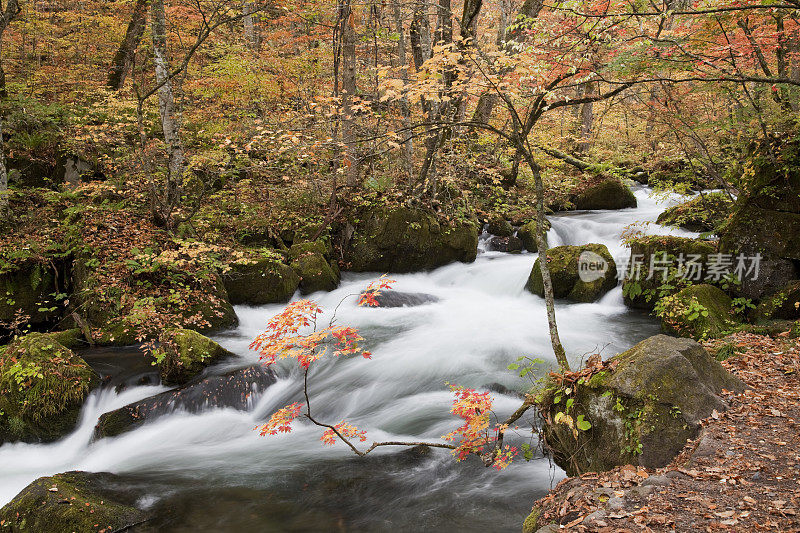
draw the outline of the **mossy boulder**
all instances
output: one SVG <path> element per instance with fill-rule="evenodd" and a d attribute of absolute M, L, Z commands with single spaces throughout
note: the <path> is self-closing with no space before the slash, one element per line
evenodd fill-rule
<path fill-rule="evenodd" d="M 290 262 L 298 259 L 302 256 L 311 253 L 322 255 L 328 260 L 332 251 L 331 247 L 327 242 L 320 240 L 308 241 L 293 244 L 289 250 L 288 257 Z"/>
<path fill-rule="evenodd" d="M 158 365 L 160 376 L 163 383 L 169 385 L 182 385 L 199 375 L 206 367 L 236 355 L 221 347 L 218 343 L 192 330 L 180 329 L 174 329 L 163 332 L 159 338 L 160 346 L 152 353 Z"/>
<path fill-rule="evenodd" d="M 446 221 L 431 211 L 406 207 L 378 207 L 364 212 L 344 250 L 345 260 L 353 271 L 364 272 L 384 272 L 403 273 L 433 269 L 456 261 L 471 262 L 477 257 L 478 225 L 470 221 Z"/>
<path fill-rule="evenodd" d="M 142 335 L 138 321 L 130 317 L 118 317 L 111 320 L 102 327 L 93 332 L 93 340 L 96 345 L 101 346 L 128 346 L 140 344 L 140 335 Z"/>
<path fill-rule="evenodd" d="M 95 328 L 106 327 L 110 321 L 120 316 L 123 311 L 122 298 L 123 294 L 122 287 L 106 286 L 100 283 L 97 271 L 99 261 L 86 251 L 79 253 L 73 262 L 71 275 L 72 285 L 71 305 L 73 310 L 84 319 L 89 326 Z"/>
<path fill-rule="evenodd" d="M 688 201 L 669 208 L 659 215 L 656 222 L 661 225 L 677 227 L 696 232 L 708 232 L 713 231 L 725 221 L 731 209 L 733 202 L 727 194 L 720 192 L 701 194 Z"/>
<path fill-rule="evenodd" d="M 614 178 L 609 178 L 599 183 L 593 184 L 576 194 L 573 199 L 576 209 L 581 210 L 611 210 L 637 207 L 637 201 L 633 193 L 621 180 Z"/>
<path fill-rule="evenodd" d="M 555 298 L 564 298 L 577 302 L 594 302 L 617 285 L 617 272 L 616 265 L 610 253 L 605 245 L 593 243 L 581 246 L 561 246 L 549 249 L 546 254 L 551 276 Z M 544 297 L 544 289 L 541 271 L 541 258 L 537 258 L 525 287 L 529 291 L 539 296 Z M 583 274 L 579 269 L 584 269 Z"/>
<path fill-rule="evenodd" d="M 122 531 L 148 520 L 148 514 L 135 506 L 139 495 L 124 490 L 114 474 L 104 473 L 92 473 L 73 471 L 40 478 L 32 482 L 10 502 L 0 510 L 0 531 L 31 533 Z"/>
<path fill-rule="evenodd" d="M 82 404 L 92 388 L 99 383 L 99 378 L 84 360 L 57 341 L 58 337 L 39 333 L 31 333 L 14 341 L 0 352 L 0 443 L 11 441 L 54 441 L 75 428 Z"/>
<path fill-rule="evenodd" d="M 230 264 L 230 270 L 223 277 L 225 287 L 230 301 L 234 304 L 262 305 L 273 303 L 285 303 L 290 299 L 299 286 L 300 278 L 291 267 L 279 261 L 272 259 L 262 259 L 250 262 Z"/>
<path fill-rule="evenodd" d="M 687 287 L 672 295 L 661 298 L 656 305 L 655 310 L 656 314 L 661 320 L 662 330 L 668 333 L 696 339 L 706 339 L 715 338 L 725 334 L 737 326 L 737 322 L 732 313 L 732 300 L 727 294 L 717 287 L 707 284 L 701 284 Z"/>
<path fill-rule="evenodd" d="M 800 281 L 796 281 L 791 282 L 779 291 L 763 299 L 758 305 L 754 313 L 756 320 L 761 321 L 778 319 L 791 320 L 800 318 Z"/>
<path fill-rule="evenodd" d="M 701 282 L 706 273 L 710 255 L 716 253 L 716 245 L 712 242 L 688 238 L 658 235 L 638 237 L 630 241 L 631 254 L 623 283 L 623 294 L 626 305 L 634 308 L 652 311 L 659 297 L 677 292 L 680 288 L 693 282 Z M 673 289 L 661 288 L 665 283 L 665 273 L 667 283 Z M 680 271 L 679 267 L 683 258 L 684 271 Z M 694 272 L 699 272 L 699 276 L 695 276 Z M 690 263 L 698 265 L 690 267 Z M 687 278 L 683 284 L 683 277 Z"/>
<path fill-rule="evenodd" d="M 592 471 L 604 471 L 620 465 L 631 464 L 652 468 L 664 467 L 680 452 L 687 440 L 697 435 L 701 420 L 711 415 L 713 410 L 723 411 L 728 407 L 721 391 L 742 391 L 744 386 L 740 380 L 726 371 L 701 345 L 692 340 L 656 335 L 641 342 L 629 350 L 614 357 L 590 378 L 568 385 L 549 381 L 537 398 L 537 403 L 545 421 L 542 432 L 544 440 L 556 463 L 571 475 Z"/>
<path fill-rule="evenodd" d="M 538 252 L 538 245 L 536 239 L 536 233 L 538 225 L 536 219 L 534 219 L 521 226 L 517 232 L 517 236 L 522 242 L 525 249 L 530 252 Z M 549 220 L 545 219 L 545 226 L 547 232 L 551 227 Z"/>
<path fill-rule="evenodd" d="M 511 237 L 514 233 L 514 229 L 509 221 L 502 217 L 496 216 L 491 219 L 487 225 L 486 230 L 489 234 L 500 237 Z"/>
<path fill-rule="evenodd" d="M 291 263 L 291 267 L 300 278 L 300 289 L 303 294 L 308 294 L 320 291 L 332 291 L 338 287 L 340 280 L 340 274 L 337 266 L 329 264 L 322 254 L 314 252 L 306 252 L 301 255 Z"/>
<path fill-rule="evenodd" d="M 0 322 L 12 322 L 20 311 L 33 324 L 43 324 L 54 320 L 60 314 L 59 303 L 54 300 L 53 294 L 60 292 L 57 286 L 57 272 L 53 270 L 52 266 L 34 261 L 27 261 L 11 270 L 0 273 Z"/>
<path fill-rule="evenodd" d="M 779 291 L 791 280 L 800 277 L 797 266 L 800 261 L 800 138 L 795 134 L 767 140 L 754 145 L 745 159 L 741 172 L 747 179 L 743 180 L 742 190 L 732 210 L 732 215 L 720 232 L 720 251 L 736 255 L 761 256 L 758 278 L 747 277 L 738 292 L 743 296 L 756 300 Z"/>

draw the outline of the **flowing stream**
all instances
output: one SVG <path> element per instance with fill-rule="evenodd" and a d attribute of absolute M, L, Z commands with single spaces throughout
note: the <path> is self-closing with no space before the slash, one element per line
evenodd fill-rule
<path fill-rule="evenodd" d="M 215 409 L 196 414 L 176 412 L 118 437 L 92 441 L 92 430 L 100 414 L 167 389 L 160 386 L 132 386 L 119 393 L 109 387 L 93 392 L 84 408 L 80 425 L 72 434 L 53 444 L 6 444 L 0 448 L 0 506 L 6 503 L 34 478 L 69 470 L 108 471 L 123 475 L 125 482 L 143 493 L 141 504 L 155 507 L 157 519 L 141 531 L 518 531 L 534 500 L 544 495 L 564 474 L 541 455 L 529 462 L 519 459 L 503 472 L 485 468 L 475 460 L 456 462 L 446 449 L 423 454 L 386 448 L 362 460 L 343 446 L 323 447 L 319 428 L 300 422 L 289 436 L 261 437 L 252 429 L 277 409 L 302 398 L 299 373 L 283 363 L 278 367 L 279 381 L 253 400 L 251 410 Z M 316 417 L 334 423 L 344 419 L 366 431 L 371 440 L 436 440 L 459 425 L 449 411 L 452 398 L 446 383 L 524 391 L 532 387 L 532 378 L 520 378 L 506 367 L 521 355 L 545 359 L 538 376 L 553 366 L 543 300 L 522 290 L 536 256 L 531 254 L 514 255 L 482 251 L 474 264 L 454 264 L 429 272 L 395 276 L 395 290 L 433 295 L 440 300 L 415 307 L 360 309 L 351 296 L 337 312 L 337 323 L 358 326 L 374 356 L 370 361 L 359 358 L 328 361 L 313 369 L 309 383 Z M 625 307 L 619 286 L 594 304 L 558 303 L 557 314 L 562 341 L 576 363 L 584 355 L 600 350 L 608 357 L 659 331 L 655 320 Z M 573 212 L 552 217 L 551 246 L 595 242 L 607 245 L 615 258 L 627 255 L 619 236 L 628 224 L 655 220 L 658 214 L 681 198 L 653 199 L 646 188 L 635 189 L 639 207 L 620 211 Z M 241 326 L 216 340 L 242 357 L 235 365 L 258 361 L 247 345 L 282 306 L 236 307 Z M 347 295 L 358 293 L 376 275 L 346 274 L 338 290 L 314 295 L 324 309 L 331 310 Z M 494 393 L 496 413 L 503 418 L 520 404 L 519 395 Z M 645 231 L 691 235 L 651 224 Z M 530 433 L 516 437 L 516 445 L 530 439 Z"/>

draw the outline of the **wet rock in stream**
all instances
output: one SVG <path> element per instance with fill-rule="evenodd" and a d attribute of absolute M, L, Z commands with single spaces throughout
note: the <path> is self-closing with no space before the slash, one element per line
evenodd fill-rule
<path fill-rule="evenodd" d="M 232 371 L 224 374 L 208 376 L 196 379 L 184 386 L 174 390 L 167 391 L 131 404 L 105 414 L 101 416 L 95 428 L 94 437 L 99 438 L 116 436 L 136 428 L 163 415 L 179 410 L 195 413 L 208 409 L 226 407 L 242 410 L 247 409 L 251 396 L 261 392 L 277 381 L 274 371 L 259 365 Z"/>

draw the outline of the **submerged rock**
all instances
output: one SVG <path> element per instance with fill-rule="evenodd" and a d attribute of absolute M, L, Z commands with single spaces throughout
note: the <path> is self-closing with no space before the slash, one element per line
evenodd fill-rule
<path fill-rule="evenodd" d="M 577 210 L 596 210 L 633 208 L 637 206 L 637 201 L 634 195 L 630 189 L 618 179 L 614 178 L 610 178 L 583 190 L 574 197 L 573 202 Z"/>
<path fill-rule="evenodd" d="M 577 302 L 592 302 L 599 298 L 617 285 L 617 272 L 616 265 L 606 246 L 599 244 L 589 244 L 581 246 L 561 246 L 549 249 L 547 255 L 555 298 L 564 298 Z M 542 279 L 540 258 L 537 258 L 525 287 L 529 291 L 539 296 L 544 297 L 544 288 Z M 594 260 L 605 264 L 605 270 L 596 270 L 584 272 L 583 279 L 579 270 L 583 264 L 594 264 Z M 592 261 L 581 261 L 582 256 L 586 259 L 594 258 Z M 588 252 L 592 255 L 583 255 Z"/>
<path fill-rule="evenodd" d="M 381 207 L 374 208 L 363 214 L 344 250 L 346 262 L 350 263 L 350 269 L 359 272 L 385 272 L 402 273 L 433 269 L 456 261 L 473 262 L 477 256 L 478 230 L 476 223 L 466 221 L 456 222 L 449 225 L 433 212 L 405 207 Z"/>
<path fill-rule="evenodd" d="M 440 298 L 432 295 L 421 293 L 413 293 L 391 290 L 381 291 L 375 298 L 378 303 L 378 307 L 387 308 L 408 307 L 412 307 L 426 304 L 439 302 Z"/>
<path fill-rule="evenodd" d="M 273 259 L 263 259 L 250 263 L 235 263 L 230 265 L 231 270 L 222 277 L 231 303 L 236 304 L 261 305 L 273 303 L 285 303 L 290 299 L 297 289 L 300 282 L 300 278 L 291 267 Z"/>
<path fill-rule="evenodd" d="M 27 441 L 53 441 L 70 432 L 76 425 L 83 402 L 92 388 L 99 384 L 99 379 L 85 361 L 69 349 L 57 342 L 58 337 L 39 333 L 31 333 L 15 341 L 0 352 L 0 443 L 20 440 Z"/>
<path fill-rule="evenodd" d="M 661 318 L 662 328 L 665 332 L 696 339 L 707 339 L 717 337 L 733 329 L 737 324 L 731 313 L 731 298 L 720 289 L 708 284 L 690 286 L 673 295 L 662 298 L 656 306 L 656 314 Z"/>
<path fill-rule="evenodd" d="M 180 388 L 162 393 L 130 404 L 101 416 L 95 428 L 95 438 L 113 437 L 134 429 L 161 416 L 180 410 L 196 413 L 208 409 L 226 407 L 242 410 L 247 409 L 251 395 L 260 393 L 278 380 L 272 369 L 258 365 L 233 371 L 220 375 L 215 375 L 196 380 Z"/>
<path fill-rule="evenodd" d="M 205 368 L 226 358 L 235 357 L 235 355 L 221 347 L 218 343 L 194 331 L 179 328 L 165 331 L 159 338 L 160 347 L 152 353 L 158 364 L 162 382 L 169 385 L 182 385 L 199 375 Z"/>
<path fill-rule="evenodd" d="M 15 498 L 0 510 L 0 530 L 24 533 L 46 533 L 67 532 L 122 531 L 147 521 L 149 514 L 136 507 L 137 495 L 122 489 L 114 474 L 73 471 L 37 479 L 20 492 Z"/>
<path fill-rule="evenodd" d="M 593 375 L 588 381 L 567 386 L 549 382 L 536 401 L 545 420 L 543 435 L 556 463 L 572 475 L 590 471 L 604 471 L 620 465 L 631 464 L 652 468 L 664 467 L 699 430 L 701 420 L 711 415 L 713 410 L 722 411 L 728 407 L 721 395 L 722 389 L 739 392 L 745 387 L 740 380 L 726 371 L 701 345 L 691 340 L 658 335 L 641 342 L 629 350 L 612 358 L 612 366 Z M 575 427 L 581 422 L 585 423 L 582 429 Z"/>

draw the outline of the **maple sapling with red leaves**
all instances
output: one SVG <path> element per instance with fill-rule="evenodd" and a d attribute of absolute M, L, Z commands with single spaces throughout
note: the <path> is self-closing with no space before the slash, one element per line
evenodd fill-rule
<path fill-rule="evenodd" d="M 474 455 L 480 457 L 484 464 L 501 470 L 510 464 L 517 452 L 516 448 L 503 444 L 503 437 L 510 424 L 521 416 L 493 426 L 491 421 L 493 401 L 489 393 L 459 386 L 450 386 L 455 397 L 450 412 L 463 420 L 463 424 L 441 438 L 448 442 L 376 441 L 364 450 L 359 449 L 354 442 L 367 442 L 367 433 L 344 420 L 332 424 L 321 421 L 312 414 L 309 375 L 313 364 L 325 357 L 360 356 L 369 360 L 372 354 L 361 347 L 363 339 L 355 328 L 334 325 L 335 313 L 326 327 L 318 329 L 318 319 L 323 311 L 314 301 L 301 300 L 288 304 L 279 314 L 269 320 L 266 329 L 251 343 L 250 348 L 259 352 L 261 360 L 269 366 L 281 359 L 295 359 L 303 374 L 305 403 L 295 402 L 275 412 L 265 424 L 257 428 L 262 436 L 289 433 L 293 422 L 302 416 L 313 424 L 325 428 L 320 440 L 326 445 L 334 445 L 339 439 L 359 456 L 365 456 L 378 447 L 393 446 L 425 446 L 448 449 L 460 461 Z M 394 281 L 384 276 L 370 283 L 358 296 L 358 306 L 379 307 L 378 296 L 385 290 L 390 290 Z M 533 404 L 525 402 L 526 409 Z"/>

